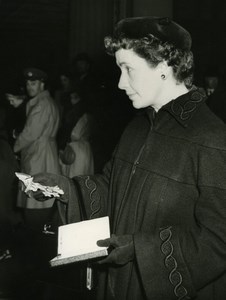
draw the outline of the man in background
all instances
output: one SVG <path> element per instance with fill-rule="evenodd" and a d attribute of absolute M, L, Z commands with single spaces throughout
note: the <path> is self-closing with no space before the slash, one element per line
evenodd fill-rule
<path fill-rule="evenodd" d="M 57 148 L 55 139 L 59 124 L 59 113 L 55 103 L 46 87 L 47 75 L 44 71 L 34 68 L 31 68 L 24 70 L 24 76 L 28 101 L 26 107 L 26 120 L 25 125 L 21 133 L 16 138 L 14 146 L 14 152 L 16 153 L 20 152 L 21 160 L 21 172 L 31 175 L 42 172 L 50 172 L 55 174 L 59 174 L 59 168 Z M 45 203 L 41 203 L 30 197 L 29 198 L 19 193 L 17 205 L 22 208 L 24 212 L 25 224 L 34 229 L 41 229 L 48 219 L 53 204 L 53 200 L 49 200 Z"/>

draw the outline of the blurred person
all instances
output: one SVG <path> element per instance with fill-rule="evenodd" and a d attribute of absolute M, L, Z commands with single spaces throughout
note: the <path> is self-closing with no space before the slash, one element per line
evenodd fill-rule
<path fill-rule="evenodd" d="M 105 216 L 109 216 L 112 236 L 105 240 L 98 240 L 96 245 L 108 247 L 110 253 L 93 266 L 97 271 L 96 299 L 124 300 L 140 299 L 169 300 L 177 299 L 218 300 L 225 300 L 226 290 L 225 264 L 226 254 L 226 180 L 226 125 L 210 111 L 206 104 L 206 95 L 204 90 L 193 85 L 193 55 L 191 51 L 192 40 L 188 31 L 167 17 L 147 17 L 125 18 L 116 25 L 113 35 L 105 38 L 105 45 L 108 53 L 115 56 L 116 62 L 121 71 L 118 87 L 126 92 L 134 108 L 143 110 L 128 125 L 123 133 L 110 161 L 106 165 L 102 173 L 91 176 L 79 176 L 72 179 L 52 174 L 37 174 L 33 180 L 50 185 L 58 184 L 66 193 L 57 200 L 63 223 L 72 223 L 81 220 L 80 207 L 82 206 L 89 219 Z M 35 197 L 41 201 L 46 199 L 39 193 L 34 193 Z"/>
<path fill-rule="evenodd" d="M 210 67 L 206 72 L 204 76 L 204 87 L 206 91 L 207 96 L 209 96 L 214 93 L 219 83 L 219 75 L 218 71 L 216 67 Z"/>
<path fill-rule="evenodd" d="M 87 52 L 81 52 L 76 55 L 71 64 L 72 72 L 74 78 L 75 86 L 79 88 L 80 93 L 82 93 L 83 97 L 83 101 L 84 101 L 88 109 L 92 111 L 98 104 L 99 98 L 98 100 L 97 94 L 101 85 L 101 84 L 97 70 L 94 70 L 93 65 L 92 59 L 90 57 Z"/>
<path fill-rule="evenodd" d="M 207 101 L 206 101 L 209 108 L 225 123 L 226 123 L 226 81 L 225 74 L 221 74 L 216 67 L 210 67 L 205 74 L 204 79 L 204 85 L 208 96 Z"/>
<path fill-rule="evenodd" d="M 6 127 L 6 111 L 2 108 L 0 108 L 0 260 L 5 259 L 6 257 L 6 249 L 10 246 L 13 232 L 16 225 L 21 222 L 21 218 L 19 214 L 16 209 L 17 182 L 17 180 L 15 176 L 15 172 L 19 171 L 19 166 L 16 160 L 12 149 L 8 141 L 8 137 Z M 5 250 L 2 253 L 1 250 Z"/>
<path fill-rule="evenodd" d="M 73 60 L 72 65 L 74 69 L 74 74 L 78 81 L 82 82 L 83 80 L 87 80 L 89 79 L 91 74 L 92 74 L 92 61 L 89 55 L 85 52 L 80 52 L 82 53 L 78 53 Z M 93 80 L 93 77 L 92 78 Z"/>
<path fill-rule="evenodd" d="M 6 93 L 6 97 L 10 104 L 11 105 L 15 108 L 18 108 L 22 103 L 23 105 L 23 103 L 25 99 L 23 96 L 15 95 L 8 93 Z"/>
<path fill-rule="evenodd" d="M 71 72 L 69 67 L 64 67 L 66 68 L 62 68 L 59 73 L 59 86 L 56 90 L 54 95 L 54 99 L 56 102 L 59 108 L 60 114 L 61 119 L 62 117 L 63 113 L 64 115 L 64 110 L 67 109 L 68 106 L 70 106 L 70 95 L 71 93 L 74 89 L 74 81 L 72 72 Z"/>
<path fill-rule="evenodd" d="M 100 70 L 95 66 L 89 54 L 85 52 L 81 52 L 76 55 L 71 64 L 75 85 L 75 89 L 77 88 L 82 97 L 87 110 L 92 119 L 92 126 L 90 136 L 90 141 L 94 158 L 95 172 L 101 172 L 104 165 L 110 157 L 115 145 L 115 140 L 114 138 L 120 123 L 118 110 L 116 113 L 117 117 L 115 119 L 109 88 L 99 74 Z"/>
<path fill-rule="evenodd" d="M 80 96 L 77 92 L 72 92 L 70 96 L 71 101 L 71 107 L 65 115 L 63 119 L 63 122 L 58 134 L 60 154 L 59 156 L 60 160 L 61 170 L 62 174 L 70 178 L 78 175 L 93 174 L 94 170 L 94 162 L 93 155 L 89 139 L 90 139 L 91 126 L 92 122 L 90 115 L 86 113 L 85 107 L 83 101 Z"/>
<path fill-rule="evenodd" d="M 47 74 L 42 70 L 34 68 L 29 68 L 24 70 L 24 76 L 26 84 L 26 89 L 29 100 L 26 106 L 26 123 L 21 133 L 16 138 L 14 146 L 14 153 L 21 153 L 21 172 L 31 175 L 41 172 L 50 172 L 56 174 L 60 173 L 56 140 L 56 136 L 59 125 L 59 113 L 56 105 L 45 85 L 47 80 Z M 45 203 L 41 203 L 30 197 L 25 197 L 24 194 L 20 193 L 18 199 L 18 206 L 24 209 L 25 223 L 30 226 L 40 228 L 43 224 L 49 213 L 53 204 L 53 200 L 49 200 Z"/>
<path fill-rule="evenodd" d="M 23 130 L 26 120 L 26 111 L 27 97 L 25 89 L 23 85 L 21 84 L 16 83 L 6 88 L 6 90 L 5 97 L 9 105 L 7 108 L 7 115 L 6 126 L 8 130 L 9 136 L 9 141 L 12 146 L 13 146 L 16 136 Z"/>

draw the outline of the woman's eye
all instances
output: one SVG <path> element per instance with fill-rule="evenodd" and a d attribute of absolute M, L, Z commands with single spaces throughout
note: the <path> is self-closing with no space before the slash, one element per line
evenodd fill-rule
<path fill-rule="evenodd" d="M 128 67 L 126 67 L 128 73 L 130 73 L 132 70 L 132 68 Z"/>

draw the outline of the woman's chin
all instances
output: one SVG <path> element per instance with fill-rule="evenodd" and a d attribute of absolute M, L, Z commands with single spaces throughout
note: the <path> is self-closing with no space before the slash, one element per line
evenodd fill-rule
<path fill-rule="evenodd" d="M 145 106 L 138 102 L 134 101 L 132 101 L 132 104 L 135 109 L 140 109 L 145 107 Z"/>

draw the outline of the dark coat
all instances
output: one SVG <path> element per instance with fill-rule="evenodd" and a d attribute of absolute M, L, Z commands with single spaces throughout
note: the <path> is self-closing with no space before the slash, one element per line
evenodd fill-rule
<path fill-rule="evenodd" d="M 57 136 L 57 140 L 58 148 L 62 150 L 64 150 L 66 146 L 71 140 L 71 134 L 73 129 L 77 123 L 78 121 L 85 112 L 85 106 L 83 102 L 79 101 L 77 104 L 73 105 L 72 104 L 67 106 L 63 112 L 62 123 L 58 131 Z"/>
<path fill-rule="evenodd" d="M 17 220 L 14 220 L 16 203 L 15 203 L 17 191 L 17 186 L 18 182 L 14 173 L 19 171 L 19 167 L 11 147 L 10 146 L 4 131 L 0 129 L 0 226 L 7 225 L 12 225 Z"/>
<path fill-rule="evenodd" d="M 79 177 L 74 179 L 75 184 L 82 194 L 88 218 L 94 218 L 106 215 L 110 215 L 111 227 L 111 233 L 119 235 L 132 234 L 134 238 L 135 252 L 135 260 L 123 266 L 112 266 L 99 276 L 99 289 L 103 295 L 98 295 L 98 299 L 130 300 L 135 299 L 172 300 L 170 299 L 224 300 L 226 295 L 226 285 L 222 283 L 225 279 L 222 275 L 226 270 L 226 134 L 226 126 L 208 108 L 205 103 L 205 93 L 193 87 L 192 91 L 172 101 L 161 108 L 157 114 L 150 108 L 143 114 L 134 119 L 126 129 L 122 136 L 111 162 L 107 164 L 102 175 Z M 68 204 L 68 223 L 77 221 L 76 201 L 70 200 Z"/>

